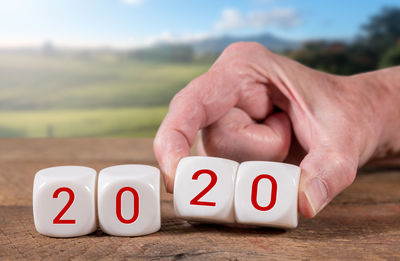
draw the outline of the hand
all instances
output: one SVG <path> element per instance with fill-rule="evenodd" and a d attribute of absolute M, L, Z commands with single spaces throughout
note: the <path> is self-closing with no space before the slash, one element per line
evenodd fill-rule
<path fill-rule="evenodd" d="M 388 95 L 389 91 L 369 83 L 364 75 L 345 77 L 336 76 L 313 70 L 289 59 L 270 52 L 264 47 L 255 43 L 237 43 L 228 47 L 221 55 L 207 73 L 202 75 L 191 82 L 172 99 L 169 111 L 158 131 L 154 143 L 154 150 L 164 175 L 168 191 L 172 192 L 176 167 L 182 157 L 188 156 L 198 131 L 202 129 L 202 136 L 204 151 L 207 155 L 224 157 L 240 161 L 251 160 L 259 160 L 288 161 L 300 163 L 301 173 L 299 192 L 299 210 L 305 217 L 313 217 L 339 193 L 353 182 L 359 165 L 363 164 L 378 152 L 384 134 L 383 127 L 387 118 L 381 102 L 383 95 Z"/>

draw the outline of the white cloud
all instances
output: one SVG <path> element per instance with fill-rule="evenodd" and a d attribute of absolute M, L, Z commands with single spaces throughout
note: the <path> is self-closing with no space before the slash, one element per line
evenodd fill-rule
<path fill-rule="evenodd" d="M 258 28 L 262 27 L 271 26 L 283 28 L 291 28 L 296 26 L 301 23 L 301 18 L 299 14 L 294 9 L 290 8 L 276 8 L 269 11 L 256 11 L 250 12 L 245 15 L 235 9 L 223 9 L 220 19 L 216 22 L 215 27 L 217 30 L 226 31 L 243 28 L 245 27 L 250 28 Z"/>
<path fill-rule="evenodd" d="M 294 9 L 290 8 L 277 8 L 267 12 L 257 11 L 249 13 L 247 17 L 248 24 L 254 27 L 273 26 L 285 28 L 289 28 L 294 27 L 300 24 L 301 20 L 299 15 Z"/>
<path fill-rule="evenodd" d="M 229 8 L 223 10 L 221 16 L 221 18 L 216 22 L 215 27 L 218 30 L 229 30 L 236 29 L 242 27 L 245 23 L 245 22 L 242 15 L 238 10 Z"/>
<path fill-rule="evenodd" d="M 212 36 L 212 34 L 206 33 L 190 33 L 178 34 L 174 34 L 168 31 L 164 31 L 166 32 L 163 32 L 159 35 L 157 35 L 150 37 L 142 43 L 142 46 L 149 46 L 160 42 L 169 43 L 190 43 L 190 42 L 203 40 L 207 38 Z"/>
<path fill-rule="evenodd" d="M 141 4 L 143 1 L 144 0 L 122 0 L 123 3 L 134 6 Z"/>

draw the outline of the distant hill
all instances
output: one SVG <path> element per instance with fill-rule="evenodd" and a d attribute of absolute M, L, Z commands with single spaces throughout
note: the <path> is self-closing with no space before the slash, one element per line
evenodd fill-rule
<path fill-rule="evenodd" d="M 293 49 L 299 47 L 302 43 L 276 37 L 270 34 L 265 34 L 250 36 L 231 36 L 227 35 L 218 37 L 211 37 L 203 40 L 190 43 L 194 50 L 197 54 L 216 53 L 220 53 L 230 44 L 236 42 L 244 41 L 249 42 L 257 42 L 265 46 L 274 51 L 282 51 L 288 49 Z"/>
<path fill-rule="evenodd" d="M 192 61 L 195 55 L 210 55 L 214 56 L 218 55 L 229 45 L 236 42 L 257 42 L 276 52 L 279 52 L 290 49 L 290 50 L 298 48 L 302 43 L 276 37 L 270 34 L 260 34 L 262 35 L 246 36 L 233 36 L 227 35 L 215 37 L 210 37 L 205 39 L 182 43 L 170 43 L 161 41 L 149 47 L 136 49 L 131 52 L 131 56 L 144 60 L 164 61 L 173 62 L 188 62 Z"/>

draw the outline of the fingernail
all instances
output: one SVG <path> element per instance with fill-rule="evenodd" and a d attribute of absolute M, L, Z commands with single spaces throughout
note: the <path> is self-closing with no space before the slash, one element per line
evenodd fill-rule
<path fill-rule="evenodd" d="M 313 211 L 313 215 L 315 215 L 322 209 L 325 204 L 327 200 L 327 191 L 326 187 L 320 178 L 313 178 L 308 184 L 305 191 L 305 194 L 307 198 L 308 202 L 311 207 Z"/>

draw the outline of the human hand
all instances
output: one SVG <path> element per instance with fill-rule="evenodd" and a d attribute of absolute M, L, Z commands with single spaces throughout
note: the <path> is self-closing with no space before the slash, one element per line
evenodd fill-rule
<path fill-rule="evenodd" d="M 387 89 L 379 89 L 368 81 L 364 75 L 348 77 L 335 76 L 310 69 L 285 57 L 280 56 L 255 43 L 236 43 L 227 48 L 208 71 L 191 82 L 171 100 L 169 111 L 158 131 L 154 143 L 154 150 L 163 173 L 168 191 L 172 192 L 176 167 L 181 158 L 189 155 L 198 131 L 203 129 L 202 136 L 204 151 L 207 155 L 224 157 L 239 161 L 251 160 L 296 161 L 300 162 L 301 174 L 299 192 L 299 210 L 305 217 L 313 217 L 339 193 L 353 182 L 359 165 L 366 163 L 372 156 L 379 154 L 388 134 L 384 130 L 387 119 L 380 99 L 385 95 L 391 95 Z"/>

